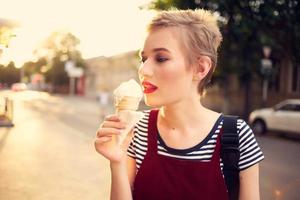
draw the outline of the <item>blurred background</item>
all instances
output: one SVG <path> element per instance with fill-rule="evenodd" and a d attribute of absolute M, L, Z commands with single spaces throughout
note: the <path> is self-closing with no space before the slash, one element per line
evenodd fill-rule
<path fill-rule="evenodd" d="M 0 16 L 0 199 L 7 200 L 73 199 L 109 199 L 110 176 L 108 162 L 95 152 L 93 145 L 94 135 L 104 115 L 114 112 L 113 106 L 112 91 L 122 82 L 133 78 L 138 80 L 137 71 L 139 64 L 138 51 L 142 44 L 145 33 L 145 25 L 157 11 L 173 8 L 186 9 L 204 8 L 213 10 L 218 17 L 224 40 L 220 48 L 218 66 L 212 81 L 202 101 L 207 107 L 226 114 L 239 115 L 250 124 L 265 155 L 265 160 L 261 162 L 260 177 L 261 199 L 266 200 L 282 199 L 291 200 L 299 199 L 300 177 L 300 162 L 297 156 L 300 152 L 300 21 L 300 2 L 296 0 L 203 1 L 199 0 L 134 0 L 126 1 L 80 0 L 76 1 L 64 0 L 26 0 L 0 0 L 1 11 Z M 149 109 L 142 103 L 139 109 Z"/>

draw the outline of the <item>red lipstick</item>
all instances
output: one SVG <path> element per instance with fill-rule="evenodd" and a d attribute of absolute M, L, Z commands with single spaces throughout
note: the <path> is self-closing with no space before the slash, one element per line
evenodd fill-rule
<path fill-rule="evenodd" d="M 146 81 L 143 81 L 142 83 L 144 90 L 142 91 L 146 94 L 152 93 L 156 91 L 158 88 L 158 87 L 151 83 Z"/>

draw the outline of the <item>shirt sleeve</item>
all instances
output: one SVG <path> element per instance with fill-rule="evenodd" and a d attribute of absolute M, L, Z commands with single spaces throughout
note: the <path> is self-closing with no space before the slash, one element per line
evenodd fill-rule
<path fill-rule="evenodd" d="M 246 122 L 242 119 L 238 119 L 237 124 L 237 128 L 239 137 L 239 141 L 240 157 L 238 165 L 239 165 L 239 170 L 241 171 L 246 169 L 250 167 L 264 159 L 264 156 L 255 138 L 254 134 L 252 130 Z"/>

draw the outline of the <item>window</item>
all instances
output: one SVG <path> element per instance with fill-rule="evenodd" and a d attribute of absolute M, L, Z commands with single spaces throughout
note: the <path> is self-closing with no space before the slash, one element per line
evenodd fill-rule
<path fill-rule="evenodd" d="M 299 112 L 300 112 L 300 104 L 296 104 L 295 107 L 294 111 Z"/>
<path fill-rule="evenodd" d="M 291 111 L 300 112 L 300 104 L 286 104 L 280 107 L 278 107 L 278 110 L 283 111 Z"/>

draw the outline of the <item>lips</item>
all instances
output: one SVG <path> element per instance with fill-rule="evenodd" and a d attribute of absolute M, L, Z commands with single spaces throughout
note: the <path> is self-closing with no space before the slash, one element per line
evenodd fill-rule
<path fill-rule="evenodd" d="M 142 91 L 146 94 L 152 93 L 156 91 L 158 88 L 158 87 L 149 82 L 145 81 L 142 82 L 142 83 L 144 90 Z"/>

